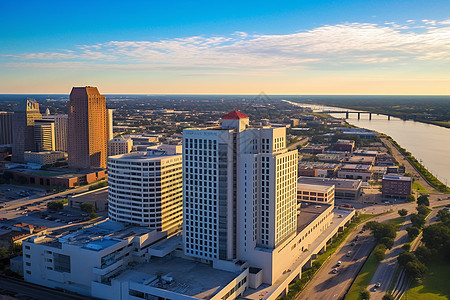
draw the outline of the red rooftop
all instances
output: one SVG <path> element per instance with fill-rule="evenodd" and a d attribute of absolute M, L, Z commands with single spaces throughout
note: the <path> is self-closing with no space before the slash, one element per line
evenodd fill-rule
<path fill-rule="evenodd" d="M 238 119 L 249 118 L 248 116 L 236 110 L 235 110 L 231 112 L 222 117 L 222 119 Z"/>

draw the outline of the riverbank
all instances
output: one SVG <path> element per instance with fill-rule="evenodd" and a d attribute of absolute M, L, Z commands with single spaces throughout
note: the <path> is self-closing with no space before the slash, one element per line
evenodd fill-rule
<path fill-rule="evenodd" d="M 386 146 L 386 141 L 388 141 L 395 149 L 401 153 L 401 154 L 410 165 L 420 176 L 425 182 L 419 182 L 426 190 L 430 191 L 433 189 L 443 193 L 450 193 L 450 188 L 448 187 L 440 181 L 421 164 L 417 160 L 417 159 L 412 156 L 410 152 L 403 148 L 394 140 L 388 136 L 382 139 Z"/>

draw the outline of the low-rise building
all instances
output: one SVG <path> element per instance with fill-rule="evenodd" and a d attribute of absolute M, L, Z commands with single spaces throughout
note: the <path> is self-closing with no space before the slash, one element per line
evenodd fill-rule
<path fill-rule="evenodd" d="M 410 195 L 412 190 L 412 178 L 407 176 L 393 175 L 384 175 L 382 181 L 382 193 L 383 197 L 390 198 L 401 198 L 403 199 Z"/>
<path fill-rule="evenodd" d="M 315 184 L 329 186 L 335 186 L 335 199 L 342 200 L 348 200 L 357 201 L 362 193 L 362 181 L 360 180 L 347 179 L 335 178 L 329 178 L 307 177 L 299 177 L 298 183 L 307 184 Z"/>
<path fill-rule="evenodd" d="M 322 203 L 327 203 L 329 204 L 334 203 L 335 195 L 335 185 L 328 186 L 330 185 L 313 184 L 297 183 L 297 198 L 298 202 L 305 201 L 317 202 Z"/>
<path fill-rule="evenodd" d="M 324 153 L 326 146 L 314 145 L 309 145 L 300 149 L 300 152 L 305 153 L 312 154 L 314 155 Z"/>
<path fill-rule="evenodd" d="M 368 150 L 362 150 L 358 149 L 358 150 L 353 151 L 354 155 L 359 156 L 367 156 L 374 157 L 376 158 L 378 154 L 378 151 Z"/>
<path fill-rule="evenodd" d="M 353 152 L 353 150 L 355 146 L 355 141 L 351 140 L 343 140 L 341 139 L 334 143 L 333 148 L 334 150 L 339 151 Z"/>
<path fill-rule="evenodd" d="M 99 189 L 98 189 L 79 194 L 74 195 L 68 197 L 68 203 L 69 207 L 77 209 L 81 209 L 81 205 L 87 203 L 92 204 L 97 212 L 108 211 L 108 187 L 104 187 Z"/>
<path fill-rule="evenodd" d="M 368 165 L 373 165 L 375 161 L 375 157 L 369 156 L 360 156 L 354 155 L 350 157 L 349 157 L 344 160 L 345 164 L 351 164 Z"/>
<path fill-rule="evenodd" d="M 53 164 L 57 162 L 63 162 L 67 160 L 67 154 L 64 152 L 58 151 L 54 151 L 34 152 L 33 152 L 28 151 L 24 152 L 24 161 L 27 163 L 33 163 L 42 165 L 46 165 Z"/>
<path fill-rule="evenodd" d="M 300 161 L 298 165 L 298 176 L 322 177 L 330 177 L 334 176 L 335 172 L 337 171 L 339 165 L 337 164 L 321 162 L 316 162 Z"/>
<path fill-rule="evenodd" d="M 353 179 L 360 179 L 364 181 L 367 181 L 371 179 L 372 175 L 372 166 L 370 165 L 356 164 L 343 164 L 338 172 L 338 178 Z"/>

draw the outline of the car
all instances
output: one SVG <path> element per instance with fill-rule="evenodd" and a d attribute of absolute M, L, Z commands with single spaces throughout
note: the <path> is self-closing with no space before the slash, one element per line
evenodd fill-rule
<path fill-rule="evenodd" d="M 341 214 L 338 215 L 339 218 L 343 218 L 343 215 Z"/>
<path fill-rule="evenodd" d="M 348 257 L 350 257 L 351 253 L 351 251 L 348 251 L 346 255 Z"/>
<path fill-rule="evenodd" d="M 379 282 L 378 281 L 375 285 L 375 288 L 377 288 L 381 287 L 381 283 Z"/>
<path fill-rule="evenodd" d="M 352 245 L 352 247 L 356 245 L 355 241 L 354 243 L 353 241 L 350 245 L 351 247 Z"/>
<path fill-rule="evenodd" d="M 338 271 L 335 267 L 332 271 L 333 274 L 337 274 L 338 272 Z"/>
<path fill-rule="evenodd" d="M 340 265 L 341 267 L 342 262 L 340 261 L 338 261 L 336 265 L 339 267 Z"/>
<path fill-rule="evenodd" d="M 362 230 L 358 233 L 360 234 L 364 233 L 364 230 Z"/>

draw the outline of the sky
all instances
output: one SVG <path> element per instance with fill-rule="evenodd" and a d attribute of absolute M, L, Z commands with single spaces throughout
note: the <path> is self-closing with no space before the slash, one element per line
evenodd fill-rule
<path fill-rule="evenodd" d="M 258 94 L 339 95 L 450 95 L 450 0 L 420 0 L 380 1 L 375 0 L 303 1 L 251 1 L 177 1 L 132 1 L 67 1 L 33 1 L 0 1 L 0 94 L 49 93 L 70 93 L 72 86 L 96 85 L 102 94 Z"/>

